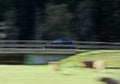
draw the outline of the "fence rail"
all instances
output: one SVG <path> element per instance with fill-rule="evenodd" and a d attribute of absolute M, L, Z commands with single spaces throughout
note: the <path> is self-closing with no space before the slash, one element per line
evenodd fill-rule
<path fill-rule="evenodd" d="M 35 52 L 35 53 L 37 52 L 42 53 L 44 51 L 45 53 L 47 49 L 49 53 L 50 52 L 54 50 L 54 53 L 58 48 L 61 52 L 62 49 L 66 51 L 72 49 L 72 50 L 75 49 L 73 50 L 78 49 L 104 49 L 111 50 L 109 49 L 118 50 L 120 49 L 120 43 L 114 42 L 97 42 L 81 41 L 73 41 L 74 44 L 51 44 L 49 43 L 53 41 L 34 40 L 0 40 L 0 53 L 4 52 L 3 53 L 7 52 L 5 53 L 10 52 L 8 53 L 12 52 L 10 53 L 14 52 L 15 54 L 15 52 L 19 53 L 19 52 L 23 53 L 27 52 L 25 53 Z"/>

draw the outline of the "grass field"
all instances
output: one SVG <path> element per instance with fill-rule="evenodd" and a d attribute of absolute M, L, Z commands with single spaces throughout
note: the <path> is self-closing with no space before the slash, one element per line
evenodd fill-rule
<path fill-rule="evenodd" d="M 27 66 L 23 65 L 0 65 L 0 84 L 103 84 L 100 82 L 98 82 L 98 79 L 101 77 L 107 77 L 107 76 L 117 79 L 118 81 L 120 77 L 120 73 L 118 69 L 110 69 L 104 70 L 100 72 L 94 72 L 94 70 L 90 69 L 74 68 L 61 68 L 61 71 L 60 72 L 56 72 L 52 71 L 50 67 L 49 66 L 35 65 L 34 66 L 32 65 Z"/>
<path fill-rule="evenodd" d="M 62 67 L 73 67 L 80 63 L 82 61 L 89 60 L 93 61 L 98 60 L 102 60 L 106 61 L 106 66 L 109 67 L 116 67 L 120 68 L 120 50 L 85 50 L 87 51 L 83 51 L 79 53 L 68 58 L 64 59 L 60 61 Z"/>
<path fill-rule="evenodd" d="M 100 72 L 96 72 L 92 69 L 83 68 L 75 67 L 79 62 L 86 60 L 104 60 L 107 62 L 107 66 L 114 67 L 120 67 L 120 50 L 92 50 L 88 51 L 84 50 L 86 51 L 81 51 L 76 55 L 74 55 L 70 57 L 60 61 L 61 65 L 61 71 L 57 72 L 53 71 L 50 66 L 46 65 L 0 65 L 0 84 L 103 84 L 97 80 L 102 77 L 109 77 L 114 78 L 119 81 L 120 81 L 120 69 L 107 69 L 103 70 Z"/>

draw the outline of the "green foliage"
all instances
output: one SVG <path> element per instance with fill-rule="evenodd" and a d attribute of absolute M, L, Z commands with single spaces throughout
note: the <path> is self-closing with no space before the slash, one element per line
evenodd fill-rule
<path fill-rule="evenodd" d="M 68 12 L 67 5 L 63 4 L 58 5 L 48 4 L 46 10 L 45 14 L 46 12 L 46 14 L 44 26 L 46 28 L 46 32 L 45 30 L 44 34 L 48 34 L 43 37 L 47 39 L 52 39 L 50 38 L 55 39 L 63 37 L 67 37 L 70 38 L 70 34 L 71 35 L 69 27 L 70 21 L 72 17 L 72 15 Z"/>
<path fill-rule="evenodd" d="M 14 0 L 0 0 L 0 20 L 4 20 L 5 19 L 4 14 L 4 13 L 10 9 L 11 9 L 13 3 L 11 2 Z"/>
<path fill-rule="evenodd" d="M 31 21 L 31 22 L 31 24 L 35 22 L 33 21 L 32 23 L 32 20 L 34 20 L 35 20 L 35 16 L 33 16 L 37 13 L 40 13 L 38 17 L 42 17 L 42 19 L 40 19 L 40 33 L 42 38 L 45 39 L 53 39 L 60 38 L 62 37 L 75 39 L 80 40 L 87 40 L 91 41 L 94 39 L 98 41 L 110 41 L 119 42 L 120 40 L 119 30 L 120 24 L 119 25 L 120 19 L 120 0 L 58 0 L 34 0 L 30 2 L 29 0 L 0 0 L 0 21 L 2 21 L 6 19 L 7 15 L 4 14 L 7 13 L 11 10 L 11 9 L 15 7 L 14 12 L 18 16 L 20 16 L 20 18 L 16 17 L 18 18 L 15 20 L 19 22 L 23 17 L 24 21 L 21 21 L 20 24 L 22 24 L 22 23 L 26 25 L 24 28 L 30 28 L 28 29 L 24 30 L 20 30 L 23 28 L 18 25 L 21 29 L 19 30 L 22 31 L 19 33 L 24 35 L 20 37 L 22 37 L 26 36 L 27 37 L 23 39 L 25 39 L 31 35 L 32 35 L 33 32 L 31 31 L 34 31 L 31 26 L 27 25 L 28 24 L 30 23 L 26 23 Z M 29 31 L 30 34 L 28 35 L 22 33 L 26 33 L 26 31 Z M 34 8 L 40 9 L 40 11 L 35 11 L 36 9 Z M 31 5 L 31 9 L 30 7 L 27 7 Z M 15 14 L 11 14 L 14 16 L 15 16 Z M 13 23 L 17 23 L 17 24 L 19 23 L 15 22 Z M 25 18 L 26 18 L 26 20 L 25 22 Z M 31 20 L 30 17 L 31 18 L 33 19 Z M 35 23 L 34 26 L 36 26 Z M 30 19 L 30 20 L 27 20 L 28 19 Z"/>

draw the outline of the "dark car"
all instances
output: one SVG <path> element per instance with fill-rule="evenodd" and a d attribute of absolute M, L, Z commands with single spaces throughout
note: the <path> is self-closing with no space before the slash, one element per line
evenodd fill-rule
<path fill-rule="evenodd" d="M 67 45 L 71 44 L 75 44 L 75 42 L 71 40 L 63 39 L 59 39 L 55 40 L 51 42 L 48 43 L 51 44 L 69 44 Z"/>
<path fill-rule="evenodd" d="M 61 48 L 59 49 L 64 48 L 65 50 L 65 48 L 69 49 L 73 49 L 76 48 L 72 45 L 75 45 L 75 41 L 66 39 L 61 38 L 63 39 L 58 39 L 50 42 L 46 44 L 48 45 L 44 48 Z"/>

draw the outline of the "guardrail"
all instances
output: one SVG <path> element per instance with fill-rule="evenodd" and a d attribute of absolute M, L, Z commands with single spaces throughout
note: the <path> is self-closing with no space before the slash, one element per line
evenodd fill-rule
<path fill-rule="evenodd" d="M 22 49 L 24 48 L 20 49 L 16 48 L 18 49 L 13 48 L 7 49 L 9 48 L 5 49 L 1 49 L 0 47 L 0 53 L 38 53 L 43 55 L 44 54 L 70 54 L 68 55 L 72 54 L 76 54 L 78 52 L 74 49 Z"/>
<path fill-rule="evenodd" d="M 48 49 L 110 49 L 108 50 L 112 49 L 116 50 L 120 49 L 120 43 L 114 42 L 97 42 L 81 41 L 73 41 L 74 44 L 53 44 L 49 43 L 53 41 L 34 40 L 0 40 L 0 50 L 4 50 L 7 51 L 4 49 L 9 49 L 7 50 L 13 49 L 11 50 L 16 49 L 22 49 L 27 50 L 25 49 L 30 49 L 34 51 L 35 49 L 39 50 Z"/>

